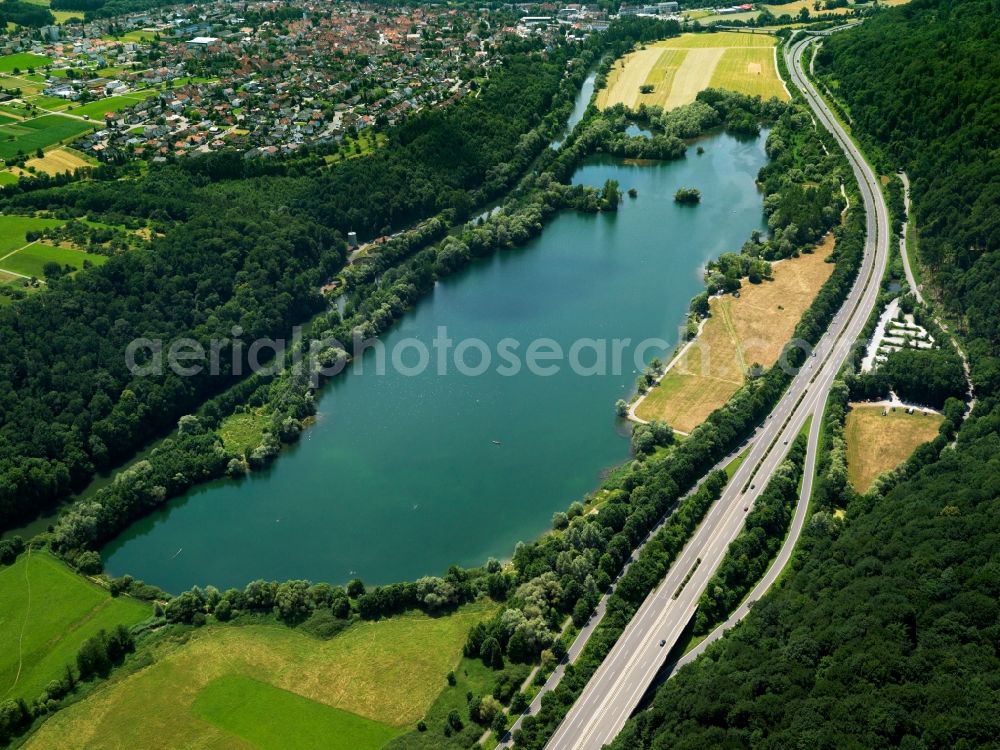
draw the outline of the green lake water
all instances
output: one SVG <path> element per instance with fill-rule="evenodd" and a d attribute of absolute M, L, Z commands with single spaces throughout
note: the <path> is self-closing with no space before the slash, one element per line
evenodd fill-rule
<path fill-rule="evenodd" d="M 614 415 L 614 401 L 630 394 L 637 374 L 630 347 L 621 373 L 587 377 L 572 372 L 564 359 L 557 374 L 544 377 L 523 370 L 513 377 L 497 373 L 497 342 L 507 337 L 521 341 L 520 356 L 533 338 L 552 338 L 567 350 L 576 339 L 661 338 L 674 345 L 690 298 L 702 289 L 701 275 L 705 262 L 727 250 L 738 250 L 753 229 L 764 229 L 761 200 L 753 179 L 765 161 L 764 138 L 747 141 L 719 133 L 700 142 L 706 153 L 667 163 L 629 165 L 607 157 L 589 160 L 576 172 L 575 182 L 599 186 L 609 177 L 638 190 L 638 198 L 626 198 L 617 215 L 560 214 L 527 246 L 500 253 L 440 283 L 382 339 L 388 350 L 410 336 L 430 345 L 440 325 L 455 342 L 476 336 L 494 351 L 494 364 L 476 378 L 454 372 L 441 377 L 433 366 L 418 376 L 371 373 L 372 356 L 364 358 L 368 372 L 337 377 L 323 389 L 317 423 L 267 469 L 239 481 L 221 480 L 196 489 L 135 524 L 102 551 L 112 575 L 130 574 L 176 593 L 193 585 L 241 586 L 251 580 L 302 578 L 340 583 L 356 576 L 372 584 L 443 574 L 451 563 L 468 566 L 510 556 L 518 540 L 533 540 L 549 527 L 551 516 L 598 486 L 602 471 L 628 458 L 627 429 Z M 699 188 L 704 198 L 699 206 L 677 206 L 671 197 L 682 186 Z M 592 364 L 595 355 L 585 350 L 580 360 Z M 465 361 L 476 364 L 480 357 L 473 349 Z M 650 348 L 646 360 L 665 351 Z"/>

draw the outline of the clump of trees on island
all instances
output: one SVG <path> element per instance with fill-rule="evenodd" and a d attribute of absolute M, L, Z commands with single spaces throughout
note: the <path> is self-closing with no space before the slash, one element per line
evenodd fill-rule
<path fill-rule="evenodd" d="M 696 204 L 700 202 L 701 198 L 701 194 L 699 190 L 695 188 L 684 188 L 682 187 L 675 192 L 674 201 L 681 204 Z"/>

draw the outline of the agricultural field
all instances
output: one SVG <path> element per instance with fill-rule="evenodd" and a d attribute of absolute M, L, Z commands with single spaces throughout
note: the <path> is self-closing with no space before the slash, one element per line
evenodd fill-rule
<path fill-rule="evenodd" d="M 633 109 L 641 104 L 656 105 L 669 109 L 691 102 L 701 90 L 713 86 L 765 97 L 788 99 L 788 94 L 778 75 L 774 58 L 774 50 L 777 39 L 771 35 L 724 32 L 711 34 L 688 34 L 655 43 L 630 53 L 617 62 L 609 74 L 607 85 L 598 94 L 597 105 L 602 108 L 621 103 Z M 643 86 L 652 86 L 652 92 L 643 94 L 639 89 Z"/>
<path fill-rule="evenodd" d="M 746 47 L 726 49 L 714 70 L 709 87 L 756 93 L 765 98 L 776 97 L 780 99 L 788 99 L 788 93 L 776 70 L 774 63 L 774 49 L 770 47 Z"/>
<path fill-rule="evenodd" d="M 739 297 L 724 295 L 710 299 L 711 315 L 705 322 L 699 335 L 676 359 L 659 384 L 651 389 L 635 410 L 635 415 L 644 420 L 662 419 L 682 433 L 689 433 L 713 411 L 723 405 L 744 382 L 747 369 L 755 363 L 769 368 L 776 362 L 802 315 L 833 271 L 834 265 L 826 262 L 835 245 L 830 234 L 812 253 L 773 264 L 774 279 L 756 285 L 744 282 Z"/>
<path fill-rule="evenodd" d="M 92 166 L 94 161 L 89 160 L 79 153 L 66 148 L 57 148 L 45 152 L 42 158 L 32 158 L 25 162 L 26 167 L 32 167 L 37 171 L 52 175 L 68 171 L 72 172 L 78 168 Z"/>
<path fill-rule="evenodd" d="M 0 72 L 6 73 L 10 73 L 17 69 L 21 71 L 25 71 L 29 68 L 41 67 L 52 63 L 54 61 L 50 57 L 28 53 L 17 53 L 13 54 L 0 56 Z"/>
<path fill-rule="evenodd" d="M 53 715 L 24 745 L 32 750 L 141 747 L 149 750 L 183 747 L 250 749 L 315 747 L 315 732 L 325 732 L 325 747 L 377 750 L 388 740 L 413 728 L 447 686 L 446 675 L 458 665 L 469 628 L 492 614 L 494 605 L 476 602 L 451 615 L 435 617 L 412 613 L 375 622 L 359 622 L 327 641 L 281 625 L 208 625 L 183 638 L 152 646 L 150 665 L 111 680 L 85 699 Z M 266 725 L 281 725 L 285 733 L 276 739 Z M 267 706 L 266 721 L 262 721 L 259 706 Z"/>
<path fill-rule="evenodd" d="M 70 106 L 71 102 L 65 99 L 58 97 L 54 97 L 41 94 L 35 96 L 29 97 L 24 100 L 35 107 L 46 110 L 63 110 Z"/>
<path fill-rule="evenodd" d="M 69 140 L 93 128 L 95 124 L 54 114 L 49 114 L 36 118 L 0 125 L 0 158 L 7 159 L 17 156 L 19 152 L 29 156 L 39 148 L 43 149 L 62 141 Z"/>
<path fill-rule="evenodd" d="M 757 18 L 762 12 L 758 10 L 752 10 L 743 12 L 728 14 L 720 14 L 710 13 L 699 18 L 691 20 L 696 20 L 703 26 L 708 26 L 720 23 L 730 23 L 736 21 L 747 21 Z"/>
<path fill-rule="evenodd" d="M 47 552 L 32 551 L 22 554 L 14 564 L 0 569 L 0 668 L 0 694 L 6 699 L 22 698 L 29 702 L 40 695 L 48 683 L 63 676 L 66 665 L 75 664 L 76 655 L 82 643 L 102 629 L 110 630 L 119 624 L 130 626 L 144 620 L 151 615 L 151 605 L 126 597 L 112 598 L 106 591 L 76 573 Z"/>
<path fill-rule="evenodd" d="M 777 4 L 770 3 L 757 6 L 765 9 L 777 17 L 786 14 L 796 17 L 803 8 L 807 9 L 811 16 L 834 15 L 842 15 L 850 13 L 857 9 L 863 9 L 872 7 L 873 3 L 854 3 L 849 6 L 828 9 L 822 6 L 818 11 L 815 7 L 815 0 L 793 0 L 792 2 Z M 880 0 L 879 4 L 883 6 L 895 6 L 907 4 L 910 0 Z"/>
<path fill-rule="evenodd" d="M 896 407 L 883 416 L 886 406 L 859 404 L 852 404 L 846 419 L 844 434 L 847 446 L 848 475 L 852 486 L 859 492 L 866 492 L 879 474 L 891 470 L 908 458 L 916 448 L 936 437 L 944 416 L 940 414 L 918 410 L 908 415 L 904 408 Z"/>

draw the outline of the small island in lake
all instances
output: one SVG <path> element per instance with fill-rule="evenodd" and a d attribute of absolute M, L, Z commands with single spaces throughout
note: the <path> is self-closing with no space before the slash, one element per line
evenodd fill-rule
<path fill-rule="evenodd" d="M 689 204 L 696 204 L 700 202 L 700 190 L 693 188 L 679 188 L 675 194 L 674 201 L 678 203 Z"/>

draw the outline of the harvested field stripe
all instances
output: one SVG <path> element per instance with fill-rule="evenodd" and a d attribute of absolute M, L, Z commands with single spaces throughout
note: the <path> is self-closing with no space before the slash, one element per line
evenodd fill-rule
<path fill-rule="evenodd" d="M 656 47 L 651 47 L 628 55 L 624 58 L 625 68 L 619 71 L 613 87 L 609 87 L 607 97 L 602 106 L 606 107 L 621 103 L 631 108 L 636 107 L 639 94 L 639 87 L 645 83 L 649 77 L 652 70 L 663 52 L 662 48 Z"/>
<path fill-rule="evenodd" d="M 639 93 L 640 103 L 663 106 L 666 102 L 673 85 L 675 75 L 688 54 L 686 50 L 664 49 L 651 70 L 644 83 L 655 87 L 653 93 L 648 95 Z"/>
<path fill-rule="evenodd" d="M 700 91 L 708 87 L 715 69 L 726 50 L 722 48 L 691 48 L 676 72 L 674 80 L 675 84 L 670 90 L 664 108 L 669 109 L 692 102 Z"/>

